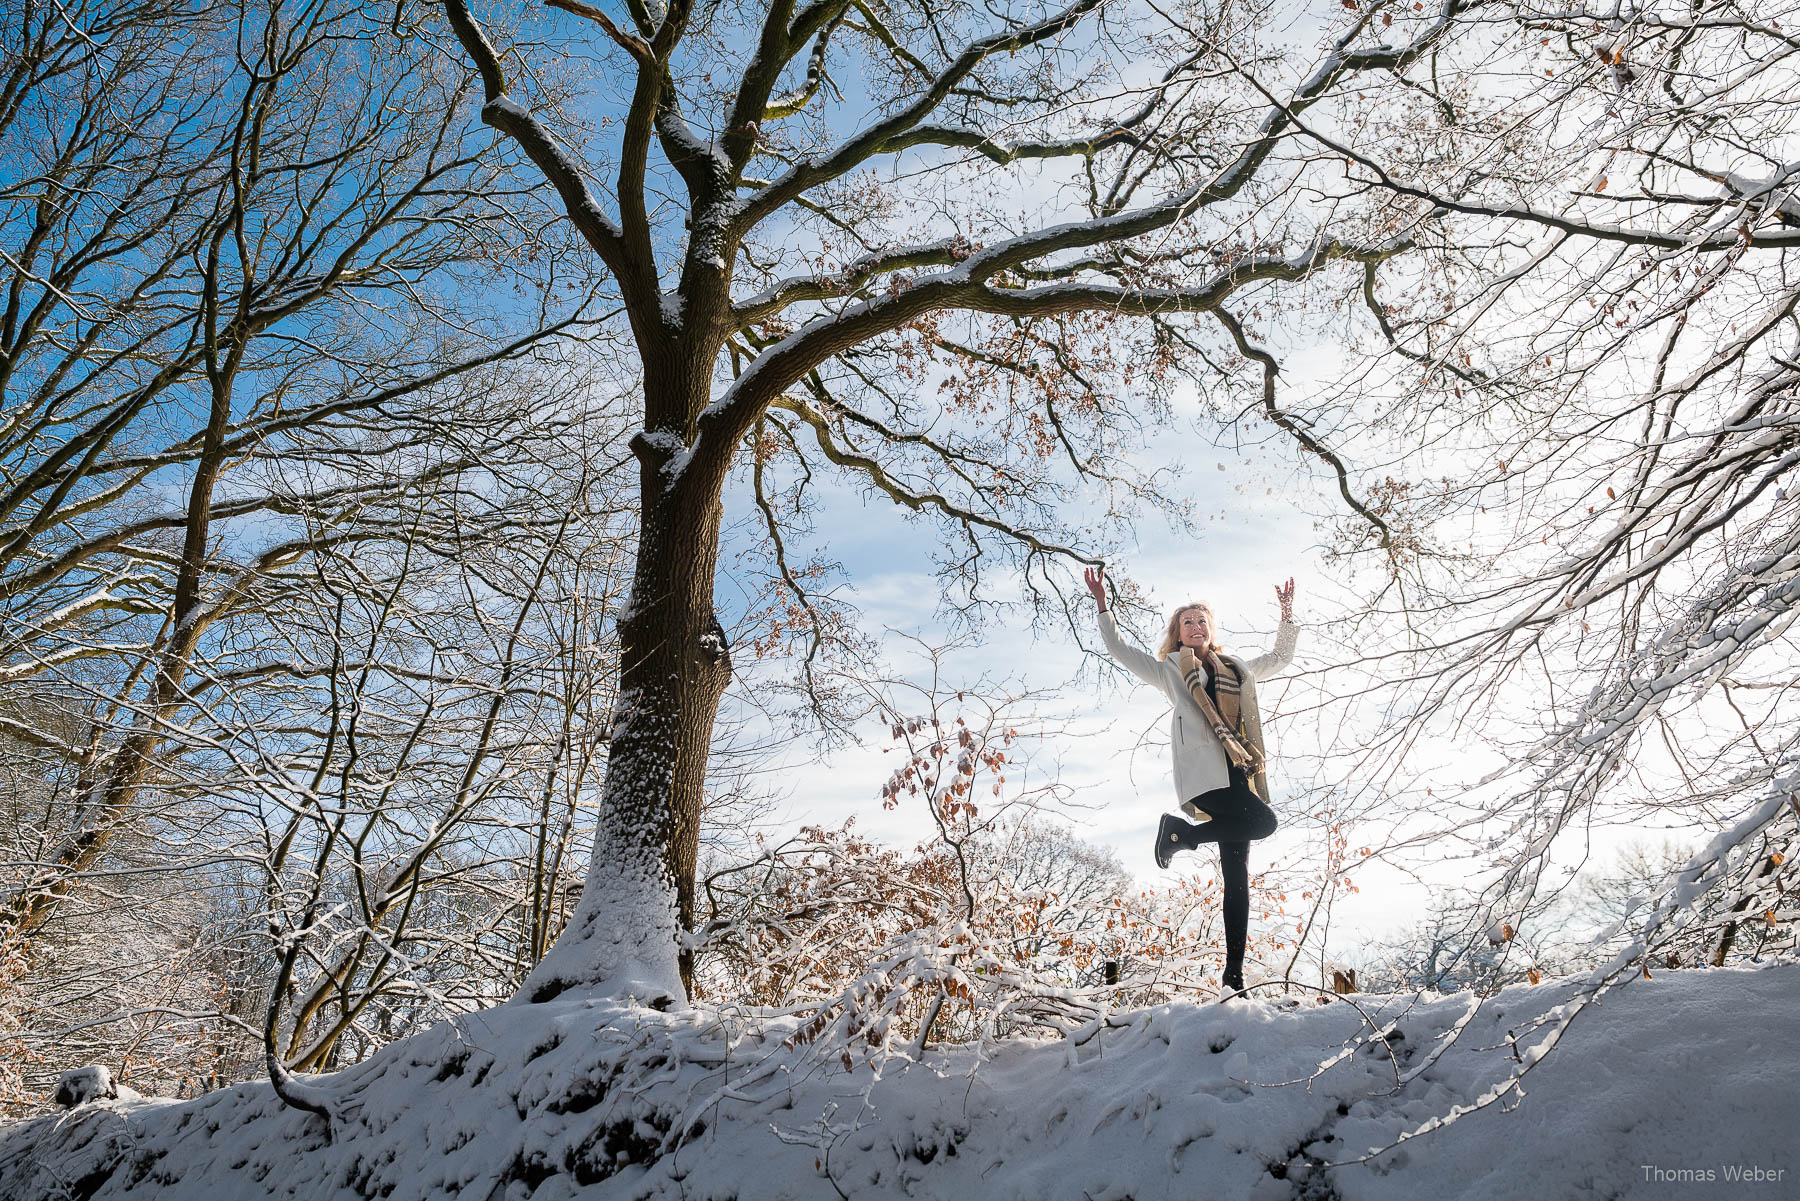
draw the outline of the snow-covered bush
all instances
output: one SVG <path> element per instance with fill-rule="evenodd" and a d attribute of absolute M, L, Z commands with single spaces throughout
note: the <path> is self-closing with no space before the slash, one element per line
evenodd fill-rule
<path fill-rule="evenodd" d="M 790 1040 L 835 1054 L 917 1052 L 930 1040 L 980 1044 L 1015 1033 L 1069 1033 L 1094 1025 L 1115 1010 L 1214 993 L 1221 940 L 1216 881 L 1189 876 L 1164 889 L 1140 889 L 1110 853 L 1085 843 L 1041 812 L 1057 793 L 1056 783 L 1030 783 L 1021 698 L 979 689 L 910 688 L 890 681 L 881 695 L 881 732 L 900 762 L 878 792 L 882 805 L 917 814 L 930 835 L 907 853 L 856 834 L 853 820 L 837 830 L 809 827 L 782 842 L 759 840 L 747 856 L 714 862 L 701 872 L 702 917 L 695 934 L 698 997 L 711 1005 L 748 1007 L 802 1018 Z M 1259 876 L 1253 883 L 1253 906 L 1278 912 L 1281 900 Z M 1251 958 L 1273 963 L 1281 935 L 1252 938 Z M 904 692 L 918 707 L 910 713 L 896 701 Z"/>

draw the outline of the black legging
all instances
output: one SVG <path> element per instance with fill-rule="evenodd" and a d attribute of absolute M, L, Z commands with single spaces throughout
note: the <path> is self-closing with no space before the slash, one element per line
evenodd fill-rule
<path fill-rule="evenodd" d="M 1188 802 L 1192 807 L 1206 812 L 1211 820 L 1191 826 L 1181 841 L 1192 849 L 1207 841 L 1219 844 L 1223 888 L 1222 911 L 1226 936 L 1226 971 L 1229 978 L 1240 974 L 1246 947 L 1249 904 L 1248 859 L 1250 841 L 1268 837 L 1278 826 L 1277 818 L 1267 804 L 1251 790 L 1244 772 L 1236 766 L 1230 767 L 1229 786 L 1208 791 Z"/>

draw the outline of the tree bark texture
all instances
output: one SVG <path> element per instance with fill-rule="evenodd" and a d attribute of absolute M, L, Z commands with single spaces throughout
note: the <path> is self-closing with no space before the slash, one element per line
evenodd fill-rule
<path fill-rule="evenodd" d="M 600 985 L 663 1009 L 684 997 L 691 986 L 691 955 L 682 947 L 682 934 L 691 926 L 704 781 L 713 723 L 731 670 L 728 646 L 712 607 L 721 513 L 718 478 L 668 478 L 669 457 L 642 437 L 634 445 L 642 463 L 642 527 L 631 599 L 619 624 L 620 698 L 614 718 L 595 851 L 583 891 L 568 926 L 521 986 L 522 1000 L 546 1001 L 571 988 Z"/>

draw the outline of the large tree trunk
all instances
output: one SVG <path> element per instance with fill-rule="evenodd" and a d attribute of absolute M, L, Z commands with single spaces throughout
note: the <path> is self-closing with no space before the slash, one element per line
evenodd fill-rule
<path fill-rule="evenodd" d="M 719 480 L 685 478 L 670 484 L 663 473 L 669 457 L 640 441 L 636 448 L 644 461 L 642 522 L 632 596 L 619 622 L 620 684 L 594 851 L 579 902 L 567 927 L 520 988 L 521 999 L 545 1001 L 570 988 L 631 997 L 664 1009 L 685 997 L 691 985 L 691 961 L 680 942 L 691 921 L 703 786 L 713 724 L 730 669 L 728 648 L 712 607 L 720 521 Z"/>

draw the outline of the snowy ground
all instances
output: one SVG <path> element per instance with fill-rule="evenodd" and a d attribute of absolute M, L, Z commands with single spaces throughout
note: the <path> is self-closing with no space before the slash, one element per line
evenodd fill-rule
<path fill-rule="evenodd" d="M 1398 1034 L 1342 1054 L 1363 1020 L 1348 1003 L 1288 1008 L 1259 1000 L 1125 1012 L 1084 1042 L 1008 1040 L 980 1064 L 971 1050 L 929 1051 L 921 1064 L 890 1056 L 878 1069 L 825 1048 L 784 1048 L 791 1024 L 729 1035 L 715 1013 L 662 1014 L 575 1002 L 503 1007 L 440 1026 L 316 1085 L 335 1111 L 329 1143 L 322 1120 L 281 1106 L 265 1085 L 245 1085 L 190 1102 L 98 1102 L 0 1130 L 0 1197 L 339 1198 L 709 1198 L 1280 1199 L 1387 1201 L 1408 1198 L 1800 1198 L 1794 1040 L 1800 1029 L 1800 963 L 1746 969 L 1666 972 L 1606 995 L 1505 1101 L 1363 1163 L 1347 1162 L 1491 1088 L 1541 1039 L 1520 1026 L 1570 994 L 1574 980 L 1511 989 L 1481 1007 L 1452 1046 L 1441 1037 L 1468 1013 L 1469 998 L 1357 1000 Z"/>

